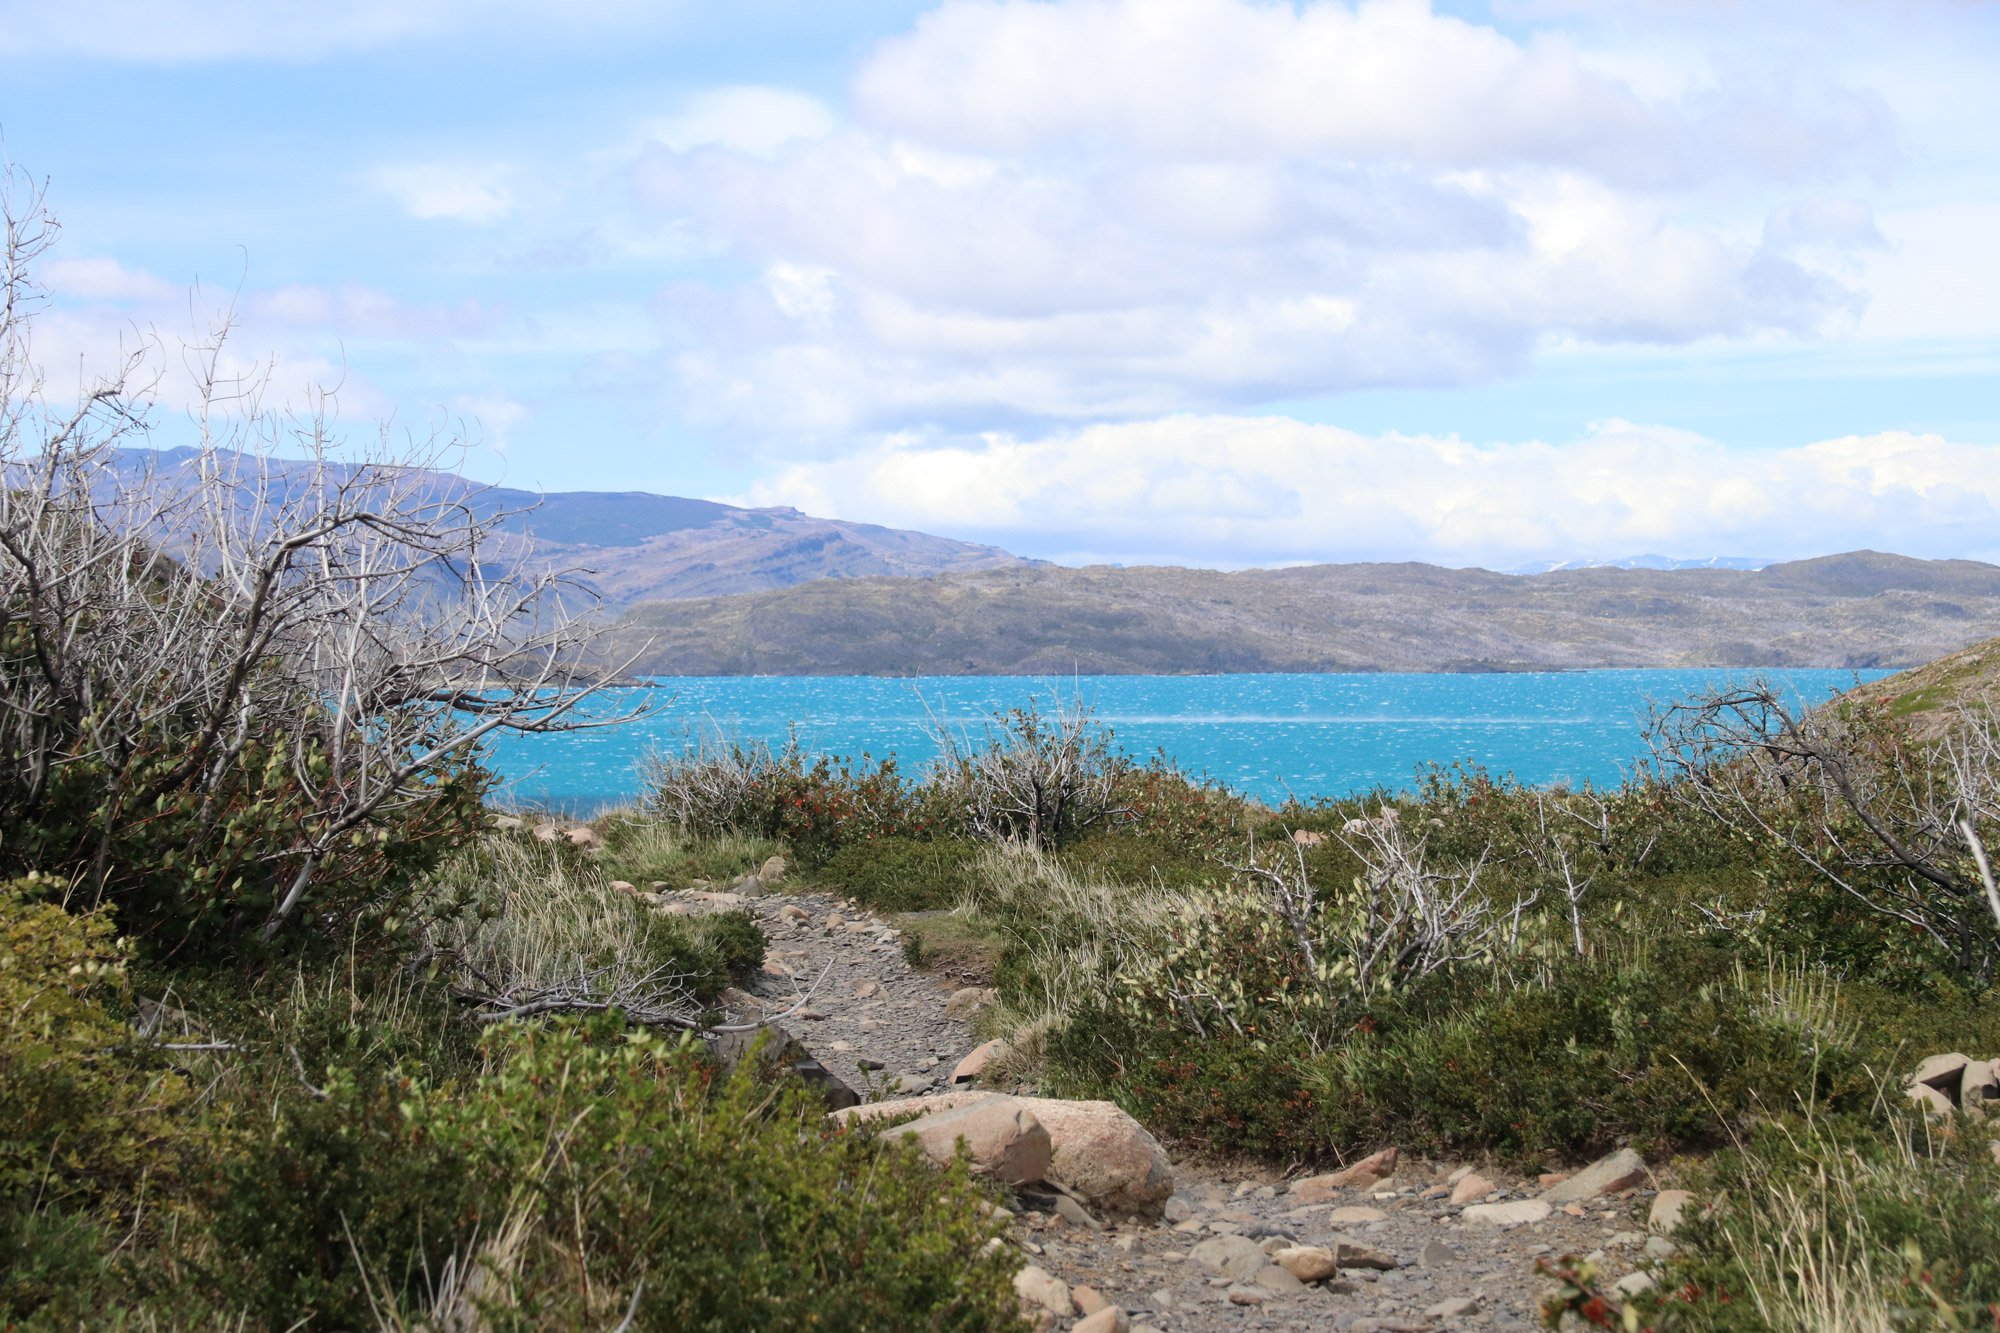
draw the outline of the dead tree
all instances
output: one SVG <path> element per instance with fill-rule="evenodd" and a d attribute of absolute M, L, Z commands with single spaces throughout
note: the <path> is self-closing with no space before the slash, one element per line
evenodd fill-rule
<path fill-rule="evenodd" d="M 1966 710 L 1953 734 L 1933 743 L 1916 742 L 1884 716 L 1861 705 L 1836 702 L 1810 711 L 1788 703 L 1774 687 L 1762 680 L 1745 687 L 1711 691 L 1652 713 L 1649 731 L 1652 752 L 1673 794 L 1740 832 L 1777 846 L 1871 911 L 1899 921 L 1941 943 L 1966 973 L 1989 980 L 1994 962 L 2000 895 L 1992 893 L 1977 864 L 1985 857 L 1976 828 L 2000 812 L 2000 744 L 1985 710 Z"/>
<path fill-rule="evenodd" d="M 0 314 L 0 818 L 10 832 L 46 822 L 53 793 L 67 782 L 93 784 L 98 845 L 86 869 L 102 891 L 114 887 L 113 836 L 136 822 L 184 812 L 189 864 L 217 850 L 227 795 L 246 781 L 289 783 L 288 818 L 245 851 L 269 895 L 266 936 L 308 907 L 343 849 L 386 836 L 390 822 L 438 798 L 438 782 L 497 735 L 606 725 L 632 715 L 586 717 L 577 710 L 606 676 L 588 662 L 596 630 L 570 577 L 533 566 L 523 542 L 502 532 L 510 513 L 452 471 L 463 444 L 450 436 L 397 442 L 385 431 L 360 451 L 342 446 L 325 395 L 294 415 L 264 406 L 265 379 L 226 375 L 227 317 L 188 356 L 196 383 L 191 455 L 170 468 L 152 451 L 126 448 L 155 423 L 147 377 L 158 364 L 144 352 L 71 395 L 56 395 L 31 355 L 32 320 L 42 296 L 32 268 L 57 235 L 39 189 L 12 176 L 5 198 L 6 262 Z"/>

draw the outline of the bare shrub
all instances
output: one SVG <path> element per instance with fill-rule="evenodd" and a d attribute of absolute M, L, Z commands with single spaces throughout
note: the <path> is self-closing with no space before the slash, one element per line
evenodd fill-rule
<path fill-rule="evenodd" d="M 793 733 L 782 755 L 760 739 L 727 736 L 720 727 L 706 721 L 690 726 L 677 750 L 651 749 L 640 761 L 640 775 L 645 813 L 693 832 L 762 832 L 771 779 L 781 770 L 797 769 L 798 741 Z"/>
<path fill-rule="evenodd" d="M 1904 923 L 1941 944 L 1966 972 L 1990 980 L 1995 963 L 2000 903 L 1979 863 L 1985 857 L 1976 826 L 2000 813 L 2000 737 L 1987 710 L 1964 709 L 1958 728 L 1935 742 L 1920 742 L 1879 712 L 1845 703 L 1804 710 L 1762 680 L 1745 687 L 1714 690 L 1654 712 L 1649 731 L 1653 754 L 1663 773 L 1676 778 L 1666 789 L 1746 836 L 1777 846 L 1871 911 Z"/>
<path fill-rule="evenodd" d="M 1118 801 L 1118 781 L 1127 766 L 1113 749 L 1110 733 L 1095 719 L 1094 710 L 1079 698 L 1065 705 L 1059 693 L 1046 715 L 1034 703 L 999 714 L 986 727 L 982 744 L 973 744 L 934 715 L 930 731 L 940 753 L 932 780 L 951 791 L 973 835 L 993 839 L 1020 839 L 1046 851 L 1082 831 L 1117 820 L 1124 812 Z"/>
<path fill-rule="evenodd" d="M 262 381 L 226 373 L 227 318 L 187 357 L 197 382 L 193 454 L 168 467 L 153 453 L 122 448 L 152 420 L 144 377 L 157 362 L 143 348 L 114 373 L 58 400 L 31 355 L 31 319 L 42 295 L 30 272 L 57 234 L 40 192 L 12 175 L 5 196 L 4 310 L 0 310 L 0 754 L 0 822 L 9 832 L 4 854 L 87 878 L 99 894 L 147 898 L 147 910 L 186 922 L 264 920 L 268 936 L 317 894 L 367 903 L 392 879 L 399 846 L 452 835 L 477 808 L 481 780 L 465 768 L 491 735 L 607 724 L 575 712 L 603 676 L 580 665 L 596 629 L 570 609 L 576 593 L 560 573 L 532 571 L 498 504 L 449 472 L 462 446 L 450 436 L 343 448 L 323 395 L 297 416 L 265 408 Z"/>

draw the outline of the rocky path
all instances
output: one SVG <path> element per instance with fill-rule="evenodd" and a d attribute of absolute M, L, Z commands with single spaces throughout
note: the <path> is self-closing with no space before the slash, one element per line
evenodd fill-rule
<path fill-rule="evenodd" d="M 1175 1194 L 1158 1222 L 1100 1222 L 1072 1206 L 1059 1211 L 1032 1201 L 1018 1211 L 1010 1240 L 1055 1281 L 1040 1289 L 1045 1327 L 1197 1333 L 1244 1329 L 1345 1330 L 1355 1333 L 1458 1328 L 1526 1329 L 1537 1325 L 1537 1302 L 1551 1284 L 1534 1270 L 1537 1258 L 1574 1254 L 1595 1258 L 1606 1284 L 1635 1273 L 1668 1243 L 1647 1236 L 1654 1192 L 1628 1162 L 1600 1175 L 1613 1191 L 1604 1196 L 1582 1177 L 1570 1184 L 1513 1177 L 1470 1164 L 1375 1159 L 1388 1174 L 1284 1180 L 1274 1173 L 1233 1171 L 1202 1161 L 1175 1161 Z M 771 941 L 766 966 L 750 991 L 727 991 L 724 999 L 737 1019 L 767 1018 L 792 1007 L 810 990 L 806 1007 L 781 1022 L 824 1065 L 863 1095 L 932 1096 L 950 1089 L 953 1067 L 981 1043 L 969 1024 L 982 993 L 908 968 L 895 922 L 821 893 L 668 894 L 669 910 L 704 911 L 743 907 L 760 919 Z"/>

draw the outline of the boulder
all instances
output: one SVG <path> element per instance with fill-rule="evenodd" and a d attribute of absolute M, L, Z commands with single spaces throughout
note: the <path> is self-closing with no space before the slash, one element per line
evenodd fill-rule
<path fill-rule="evenodd" d="M 914 1138 L 932 1161 L 942 1166 L 952 1162 L 958 1141 L 963 1140 L 970 1154 L 974 1172 L 1015 1186 L 1043 1180 L 1049 1172 L 1052 1154 L 1050 1136 L 1036 1116 L 1017 1099 L 997 1095 L 972 1104 L 935 1113 L 887 1131 L 893 1137 Z"/>
<path fill-rule="evenodd" d="M 2000 1099 L 2000 1069 L 1995 1061 L 1975 1061 L 1968 1063 L 1961 1076 L 1959 1102 L 1965 1109 L 1983 1112 L 1986 1108 L 1986 1103 Z"/>
<path fill-rule="evenodd" d="M 1242 1281 L 1252 1280 L 1267 1264 L 1267 1258 L 1255 1241 L 1239 1236 L 1222 1236 L 1199 1242 L 1190 1252 L 1190 1259 L 1213 1272 Z"/>
<path fill-rule="evenodd" d="M 1554 1211 L 1547 1201 L 1540 1199 L 1525 1199 L 1492 1204 L 1473 1205 L 1464 1209 L 1461 1218 L 1468 1225 L 1486 1225 L 1504 1229 L 1545 1220 Z"/>
<path fill-rule="evenodd" d="M 994 1039 L 983 1044 L 964 1057 L 954 1068 L 950 1081 L 955 1085 L 970 1084 L 978 1079 L 992 1061 L 1005 1053 L 1009 1048 L 1004 1040 Z"/>
<path fill-rule="evenodd" d="M 603 837 L 595 830 L 585 825 L 568 830 L 566 836 L 571 845 L 583 851 L 594 852 L 601 850 L 603 846 Z"/>
<path fill-rule="evenodd" d="M 1073 1314 L 1073 1304 L 1069 1287 L 1063 1281 L 1039 1266 L 1029 1264 L 1016 1273 L 1013 1282 L 1014 1288 L 1025 1310 L 1042 1310 L 1061 1319 Z"/>
<path fill-rule="evenodd" d="M 1643 1158 L 1629 1148 L 1622 1149 L 1596 1162 L 1542 1193 L 1539 1198 L 1551 1204 L 1587 1201 L 1596 1197 L 1640 1185 L 1647 1179 L 1648 1171 Z"/>
<path fill-rule="evenodd" d="M 1286 1246 L 1271 1253 L 1271 1260 L 1303 1282 L 1316 1282 L 1334 1276 L 1338 1270 L 1335 1254 L 1331 1249 L 1323 1246 Z"/>
<path fill-rule="evenodd" d="M 1671 1234 L 1678 1226 L 1688 1205 L 1692 1202 L 1693 1196 L 1690 1191 L 1677 1189 L 1662 1190 L 1653 1198 L 1649 1213 L 1649 1228 L 1661 1234 Z"/>
<path fill-rule="evenodd" d="M 1083 1316 L 1094 1315 L 1110 1307 L 1110 1303 L 1095 1289 L 1086 1285 L 1072 1287 L 1071 1296 L 1077 1310 Z"/>
<path fill-rule="evenodd" d="M 1117 1216 L 1158 1217 L 1173 1191 L 1174 1179 L 1170 1161 L 1155 1139 L 1123 1110 L 1105 1101 L 1073 1101 L 1045 1098 L 1018 1098 L 1048 1130 L 1054 1150 L 1050 1179 L 1079 1197 L 1092 1211 Z M 975 1092 L 948 1092 L 932 1098 L 892 1100 L 858 1107 L 844 1113 L 844 1118 L 872 1119 L 915 1111 L 932 1113 L 995 1095 Z"/>
<path fill-rule="evenodd" d="M 1950 1096 L 1955 1092 L 1963 1072 L 1971 1062 L 1968 1056 L 1954 1052 L 1928 1057 L 1920 1062 L 1911 1079 L 1912 1084 L 1926 1084 L 1936 1088 Z"/>
<path fill-rule="evenodd" d="M 1462 1205 L 1475 1202 L 1482 1199 L 1494 1190 L 1495 1186 L 1484 1178 L 1476 1174 L 1469 1174 L 1454 1185 L 1449 1196 L 1449 1202 L 1454 1205 Z"/>
<path fill-rule="evenodd" d="M 1940 1118 L 1949 1117 L 1956 1107 L 1945 1093 L 1930 1085 L 1918 1083 L 1906 1088 L 1905 1096 L 1925 1113 L 1927 1117 Z"/>
<path fill-rule="evenodd" d="M 787 867 L 786 857 L 780 855 L 775 855 L 766 859 L 756 875 L 766 885 L 776 884 L 785 878 Z"/>
<path fill-rule="evenodd" d="M 554 824 L 544 823 L 536 826 L 533 831 L 533 836 L 540 842 L 554 844 L 561 836 L 561 832 Z"/>
<path fill-rule="evenodd" d="M 1296 1295 L 1304 1290 L 1305 1286 L 1301 1279 L 1284 1267 L 1274 1263 L 1268 1263 L 1255 1275 L 1254 1282 L 1263 1289 L 1276 1295 Z"/>

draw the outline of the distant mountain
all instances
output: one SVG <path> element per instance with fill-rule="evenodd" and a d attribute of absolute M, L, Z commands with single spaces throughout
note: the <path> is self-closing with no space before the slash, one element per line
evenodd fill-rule
<path fill-rule="evenodd" d="M 996 548 L 880 526 L 813 517 L 789 507 L 743 508 L 712 501 L 639 492 L 535 492 L 505 487 L 484 488 L 450 474 L 433 474 L 441 492 L 474 494 L 476 509 L 489 515 L 509 513 L 502 530 L 532 538 L 539 562 L 586 571 L 579 580 L 615 609 L 641 601 L 708 597 L 783 589 L 813 580 L 920 576 L 941 573 L 1038 566 L 1042 564 Z M 117 463 L 129 476 L 146 469 L 171 483 L 177 476 L 190 476 L 200 454 L 186 447 L 162 451 L 124 450 Z M 305 475 L 305 463 L 276 461 L 278 473 Z"/>
<path fill-rule="evenodd" d="M 1928 561 L 1864 551 L 1749 570 L 1587 568 L 1524 576 L 1414 564 L 1345 564 L 1228 573 L 1171 567 L 1010 568 L 905 579 L 822 580 L 767 593 L 634 605 L 610 634 L 608 653 L 641 654 L 633 669 L 650 674 L 960 675 L 1398 671 L 1500 671 L 1617 667 L 1904 667 L 1923 663 L 2000 632 L 2000 567 L 1971 561 Z"/>
<path fill-rule="evenodd" d="M 1759 570 L 1780 562 L 1771 558 L 1743 557 L 1711 557 L 1704 559 L 1678 559 L 1648 554 L 1617 559 L 1577 559 L 1566 561 L 1543 561 L 1516 566 L 1501 572 L 1512 575 L 1523 576 L 1577 569 L 1605 568 L 1664 570 L 1705 569 Z"/>

